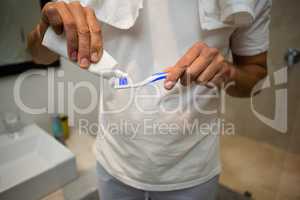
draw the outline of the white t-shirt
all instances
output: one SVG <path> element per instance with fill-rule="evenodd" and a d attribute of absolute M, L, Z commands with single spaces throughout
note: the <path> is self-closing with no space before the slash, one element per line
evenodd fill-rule
<path fill-rule="evenodd" d="M 97 152 L 97 159 L 110 174 L 124 183 L 139 189 L 154 191 L 166 191 L 186 188 L 200 184 L 219 174 L 221 169 L 219 158 L 219 127 L 217 126 L 219 101 L 217 90 L 198 85 L 186 88 L 178 83 L 175 88 L 170 91 L 164 90 L 163 81 L 134 90 L 115 90 L 111 88 L 108 81 L 103 80 L 101 87 L 101 96 L 99 122 L 101 127 L 96 146 Z M 127 10 L 129 22 L 127 21 L 118 28 L 108 15 L 104 20 L 112 25 L 102 24 L 105 49 L 120 63 L 120 68 L 128 73 L 133 81 L 137 82 L 157 72 L 163 71 L 167 66 L 172 66 L 196 41 L 205 41 L 209 46 L 219 48 L 224 55 L 229 57 L 231 51 L 240 55 L 254 55 L 266 51 L 268 47 L 268 32 L 270 5 L 269 0 L 249 1 L 245 4 L 239 3 L 225 5 L 226 9 L 220 10 L 217 0 L 212 1 L 200 0 L 144 0 L 142 9 L 138 10 L 141 6 L 131 7 Z M 97 15 L 100 19 L 111 9 L 105 9 L 101 6 L 102 10 L 97 10 Z M 111 15 L 115 15 L 127 9 L 123 7 L 123 9 L 115 9 Z M 247 24 L 239 23 L 239 17 L 246 19 Z M 236 10 L 229 6 L 236 6 Z M 227 0 L 228 3 L 236 0 Z M 236 11 L 233 15 L 230 11 Z M 118 2 L 114 0 L 110 2 Z"/>

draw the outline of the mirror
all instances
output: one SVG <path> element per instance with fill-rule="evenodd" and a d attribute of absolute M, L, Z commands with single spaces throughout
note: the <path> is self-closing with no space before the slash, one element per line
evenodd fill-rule
<path fill-rule="evenodd" d="M 45 65 L 38 65 L 33 63 L 31 57 L 26 49 L 27 37 L 28 33 L 32 30 L 39 20 L 41 7 L 50 0 L 28 0 L 24 1 L 16 0 L 2 0 L 0 3 L 0 23 L 1 21 L 0 34 L 1 38 L 0 43 L 0 77 L 23 72 L 24 71 L 31 68 L 45 68 Z M 48 66 L 59 66 L 59 62 L 56 62 Z"/>

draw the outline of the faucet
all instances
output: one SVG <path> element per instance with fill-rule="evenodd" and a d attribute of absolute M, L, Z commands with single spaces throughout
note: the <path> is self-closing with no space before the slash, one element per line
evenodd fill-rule
<path fill-rule="evenodd" d="M 11 112 L 7 112 L 3 114 L 3 123 L 6 130 L 5 131 L 8 136 L 13 138 L 15 139 L 19 138 L 21 133 L 22 127 L 20 117 L 21 116 L 17 113 Z"/>
<path fill-rule="evenodd" d="M 299 49 L 289 48 L 286 53 L 285 56 L 285 61 L 288 67 L 290 67 L 294 65 L 295 65 L 300 62 L 300 51 Z"/>

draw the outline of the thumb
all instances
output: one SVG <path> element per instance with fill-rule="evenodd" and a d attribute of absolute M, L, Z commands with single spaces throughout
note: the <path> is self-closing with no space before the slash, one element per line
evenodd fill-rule
<path fill-rule="evenodd" d="M 49 26 L 48 24 L 42 21 L 38 24 L 37 29 L 38 38 L 42 41 L 43 38 L 46 31 Z"/>
<path fill-rule="evenodd" d="M 170 90 L 174 87 L 177 82 L 184 73 L 187 67 L 186 66 L 176 65 L 173 67 L 167 68 L 167 70 L 166 70 L 168 73 L 167 77 L 164 83 L 164 85 L 165 89 Z"/>

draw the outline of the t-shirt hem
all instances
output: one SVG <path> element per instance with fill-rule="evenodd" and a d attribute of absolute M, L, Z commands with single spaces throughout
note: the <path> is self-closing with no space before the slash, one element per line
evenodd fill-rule
<path fill-rule="evenodd" d="M 106 165 L 106 163 L 102 161 L 102 159 L 97 156 L 97 160 L 109 174 L 121 182 L 137 189 L 148 191 L 168 191 L 179 190 L 188 188 L 196 186 L 204 183 L 208 181 L 221 173 L 221 166 L 219 165 L 210 172 L 207 176 L 198 178 L 190 181 L 180 183 L 168 184 L 150 184 L 141 182 L 119 174 L 115 172 L 110 168 Z"/>

